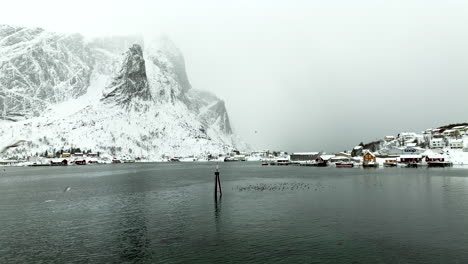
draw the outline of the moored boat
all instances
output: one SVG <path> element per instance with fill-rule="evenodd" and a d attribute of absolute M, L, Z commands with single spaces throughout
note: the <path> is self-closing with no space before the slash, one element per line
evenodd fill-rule
<path fill-rule="evenodd" d="M 354 167 L 354 163 L 348 162 L 339 162 L 334 164 L 337 166 L 335 167 L 340 168 L 350 168 Z"/>
<path fill-rule="evenodd" d="M 384 167 L 397 167 L 397 161 L 396 159 L 394 160 L 385 160 L 384 165 L 383 163 Z"/>
<path fill-rule="evenodd" d="M 86 165 L 86 160 L 75 160 L 73 163 L 76 165 Z"/>
<path fill-rule="evenodd" d="M 421 164 L 419 163 L 406 163 L 406 168 L 418 168 L 416 167 L 421 166 Z"/>
<path fill-rule="evenodd" d="M 448 161 L 434 161 L 432 162 L 427 162 L 428 167 L 449 167 L 453 166 L 453 163 Z"/>
<path fill-rule="evenodd" d="M 379 166 L 380 165 L 376 162 L 363 162 L 362 167 L 365 168 L 378 168 Z"/>

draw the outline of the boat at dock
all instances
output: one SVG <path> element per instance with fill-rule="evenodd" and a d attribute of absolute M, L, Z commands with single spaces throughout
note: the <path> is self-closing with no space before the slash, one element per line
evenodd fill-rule
<path fill-rule="evenodd" d="M 76 160 L 72 163 L 76 165 L 86 165 L 86 163 L 87 165 L 86 160 Z"/>
<path fill-rule="evenodd" d="M 434 161 L 432 162 L 427 162 L 428 167 L 452 167 L 453 165 L 453 163 L 448 161 Z"/>
<path fill-rule="evenodd" d="M 354 163 L 348 162 L 339 162 L 334 164 L 337 166 L 335 167 L 340 168 L 352 168 L 354 167 Z"/>
<path fill-rule="evenodd" d="M 362 167 L 365 168 L 377 168 L 379 167 L 379 163 L 375 162 L 363 162 Z"/>
<path fill-rule="evenodd" d="M 384 167 L 397 167 L 397 160 L 385 160 L 384 165 L 383 163 Z"/>

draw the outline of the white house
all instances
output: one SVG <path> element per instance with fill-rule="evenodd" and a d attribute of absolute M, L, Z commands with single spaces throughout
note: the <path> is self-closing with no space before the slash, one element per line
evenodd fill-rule
<path fill-rule="evenodd" d="M 450 130 L 445 130 L 442 134 L 445 136 L 450 136 L 454 134 L 455 132 L 455 130 L 449 129 Z"/>
<path fill-rule="evenodd" d="M 449 147 L 452 149 L 462 149 L 463 147 L 463 140 L 461 139 L 454 139 L 449 141 Z"/>
<path fill-rule="evenodd" d="M 416 133 L 412 132 L 401 132 L 399 136 L 405 140 L 403 141 L 413 141 L 416 137 Z"/>
<path fill-rule="evenodd" d="M 433 138 L 430 142 L 430 148 L 432 149 L 439 148 L 443 148 L 445 145 L 444 140 L 441 138 Z"/>

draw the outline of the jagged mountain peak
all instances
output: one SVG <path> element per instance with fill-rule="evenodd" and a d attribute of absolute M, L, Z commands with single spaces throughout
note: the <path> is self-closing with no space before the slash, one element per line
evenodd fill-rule
<path fill-rule="evenodd" d="M 149 51 L 150 52 L 154 52 L 154 51 L 163 53 L 169 56 L 178 57 L 183 57 L 182 52 L 170 38 L 168 35 L 163 34 L 163 35 L 158 36 L 154 37 L 146 37 L 145 40 L 145 49 Z"/>
<path fill-rule="evenodd" d="M 163 102 L 169 102 L 173 103 L 177 100 L 186 101 L 186 92 L 191 89 L 191 85 L 186 74 L 185 61 L 181 52 L 167 36 L 166 36 L 151 39 L 149 38 L 145 39 L 145 46 L 144 51 L 147 64 L 148 80 L 154 97 Z"/>
<path fill-rule="evenodd" d="M 0 41 L 9 45 L 0 47 L 0 114 L 3 119 L 16 122 L 1 122 L 0 127 L 0 142 L 24 139 L 30 142 L 27 147 L 16 149 L 16 153 L 24 156 L 31 153 L 65 149 L 76 146 L 114 155 L 142 156 L 175 155 L 220 154 L 232 150 L 238 143 L 237 138 L 233 135 L 224 101 L 210 93 L 191 88 L 185 69 L 184 57 L 178 48 L 166 37 L 150 40 L 133 36 L 101 39 L 87 41 L 79 34 L 59 34 L 42 30 L 17 27 L 0 26 Z"/>
<path fill-rule="evenodd" d="M 145 61 L 143 57 L 143 52 L 141 46 L 137 44 L 133 44 L 125 54 L 121 68 L 118 74 L 114 78 L 103 98 L 104 102 L 119 104 L 123 106 L 128 107 L 134 97 L 145 101 L 151 100 L 151 96 L 148 85 L 146 71 Z"/>

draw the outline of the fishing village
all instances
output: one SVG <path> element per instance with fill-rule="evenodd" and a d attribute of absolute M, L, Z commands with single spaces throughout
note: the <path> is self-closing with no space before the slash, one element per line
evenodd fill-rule
<path fill-rule="evenodd" d="M 362 143 L 349 150 L 337 153 L 329 154 L 323 151 L 297 152 L 272 151 L 268 150 L 244 152 L 233 150 L 228 153 L 203 155 L 183 157 L 163 155 L 162 157 L 155 158 L 140 156 L 127 156 L 119 157 L 114 155 L 75 148 L 71 148 L 65 151 L 47 150 L 43 153 L 20 158 L 5 150 L 0 161 L 0 165 L 5 166 L 57 166 L 80 165 L 113 164 L 144 162 L 239 162 L 247 161 L 257 162 L 263 166 L 302 166 L 349 168 L 358 167 L 367 168 L 390 167 L 443 167 L 468 165 L 468 124 L 463 123 L 434 129 L 428 129 L 420 133 L 408 132 L 402 132 L 395 136 L 386 136 L 379 140 L 366 144 Z M 12 150 L 23 142 L 18 142 L 10 146 Z"/>

